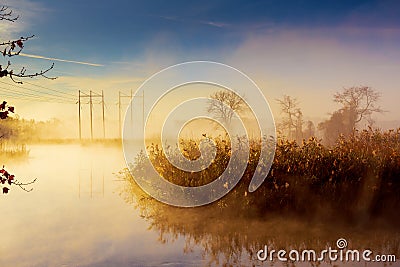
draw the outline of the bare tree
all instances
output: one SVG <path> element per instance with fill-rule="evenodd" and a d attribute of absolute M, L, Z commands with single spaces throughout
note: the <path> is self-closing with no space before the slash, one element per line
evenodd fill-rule
<path fill-rule="evenodd" d="M 229 90 L 220 90 L 211 95 L 212 100 L 209 101 L 209 105 L 207 111 L 215 116 L 215 118 L 220 119 L 229 127 L 232 121 L 232 118 L 234 114 L 243 110 L 245 106 L 245 103 L 242 97 L 238 95 L 234 92 Z M 216 99 L 218 101 L 212 101 Z"/>
<path fill-rule="evenodd" d="M 338 103 L 342 105 L 340 109 L 332 113 L 330 118 L 318 125 L 319 130 L 323 131 L 323 142 L 329 145 L 334 144 L 340 135 L 349 136 L 354 130 L 359 122 L 366 119 L 371 125 L 373 121 L 371 117 L 372 113 L 382 113 L 383 111 L 377 104 L 381 95 L 370 87 L 364 86 L 360 87 L 355 87 L 345 88 L 340 92 L 334 93 L 334 102 Z"/>
<path fill-rule="evenodd" d="M 376 105 L 380 98 L 381 94 L 370 87 L 366 86 L 356 87 L 344 88 L 343 91 L 334 94 L 334 101 L 342 105 L 342 110 L 346 109 L 352 114 L 354 114 L 354 123 L 353 127 L 355 127 L 357 123 L 365 119 L 370 123 L 372 122 L 371 114 L 376 113 L 382 113 L 383 111 L 380 107 Z"/>
<path fill-rule="evenodd" d="M 0 78 L 8 77 L 16 83 L 23 84 L 18 78 L 30 78 L 40 76 L 49 79 L 56 79 L 53 77 L 48 77 L 47 74 L 54 67 L 54 63 L 47 69 L 36 72 L 31 73 L 27 73 L 27 68 L 23 67 L 18 71 L 13 70 L 11 67 L 11 60 L 6 60 L 5 68 L 3 65 L 0 65 Z M 22 37 L 12 40 L 4 41 L 0 42 L 0 52 L 4 58 L 10 58 L 14 56 L 18 56 L 20 54 L 24 47 L 25 42 L 29 40 L 35 36 L 33 35 L 26 37 Z M 12 11 L 6 6 L 2 6 L 0 9 L 0 21 L 4 20 L 8 22 L 13 23 L 18 20 L 19 16 L 15 16 Z"/>
<path fill-rule="evenodd" d="M 283 99 L 278 99 L 276 100 L 279 104 L 281 108 L 281 113 L 285 115 L 280 126 L 283 132 L 287 131 L 287 139 L 295 139 L 299 142 L 302 138 L 303 115 L 300 108 L 298 106 L 298 102 L 296 98 L 291 97 L 287 95 L 284 95 Z"/>

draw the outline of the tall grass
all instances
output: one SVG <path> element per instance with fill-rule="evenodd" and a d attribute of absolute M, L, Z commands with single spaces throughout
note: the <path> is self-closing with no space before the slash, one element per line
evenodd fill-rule
<path fill-rule="evenodd" d="M 29 150 L 26 149 L 26 145 L 24 144 L 20 144 L 12 142 L 8 140 L 1 140 L 0 138 L 0 161 L 2 164 L 12 160 L 25 159 L 29 156 Z"/>
<path fill-rule="evenodd" d="M 248 193 L 248 186 L 254 172 L 266 173 L 265 164 L 257 168 L 258 160 L 261 148 L 259 140 L 251 140 L 249 144 L 250 153 L 247 168 L 242 178 L 236 187 L 227 195 L 215 203 L 209 205 L 210 207 L 234 216 L 254 216 L 261 217 L 276 213 L 292 214 L 312 219 L 319 219 L 359 221 L 369 221 L 373 219 L 383 219 L 387 222 L 396 223 L 400 216 L 397 211 L 400 207 L 400 129 L 383 132 L 378 130 L 370 130 L 356 131 L 349 137 L 340 137 L 334 146 L 328 148 L 315 138 L 311 138 L 299 144 L 293 141 L 281 140 L 277 141 L 275 156 L 272 167 L 264 183 L 254 193 Z M 149 157 L 156 170 L 166 179 L 176 184 L 184 186 L 197 186 L 208 183 L 220 175 L 226 168 L 232 152 L 230 141 L 221 137 L 213 138 L 217 148 L 217 154 L 212 164 L 207 169 L 200 172 L 186 172 L 174 167 L 167 159 L 164 152 L 158 144 L 151 144 L 148 148 Z M 181 140 L 180 147 L 184 155 L 191 160 L 199 157 L 198 140 Z M 146 177 L 147 170 L 152 167 L 145 158 L 144 153 L 140 153 L 131 169 L 134 176 Z M 128 176 L 132 183 L 135 181 Z"/>

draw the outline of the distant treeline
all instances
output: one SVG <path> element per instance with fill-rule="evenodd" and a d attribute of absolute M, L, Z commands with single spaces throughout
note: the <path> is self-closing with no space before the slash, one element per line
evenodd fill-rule
<path fill-rule="evenodd" d="M 21 119 L 11 118 L 7 118 L 7 119 L 0 121 L 0 142 L 5 140 L 9 141 L 24 142 L 24 143 L 34 141 L 53 139 L 57 139 L 62 137 L 62 125 L 61 121 L 57 119 L 53 119 L 46 121 L 40 121 Z"/>

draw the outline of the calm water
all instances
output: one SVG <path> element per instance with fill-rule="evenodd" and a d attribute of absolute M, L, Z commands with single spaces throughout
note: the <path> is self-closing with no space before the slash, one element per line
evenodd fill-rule
<path fill-rule="evenodd" d="M 263 264 L 255 259 L 255 253 L 266 244 L 287 249 L 300 247 L 319 250 L 329 244 L 333 246 L 338 238 L 345 237 L 354 248 L 372 248 L 387 253 L 398 253 L 400 249 L 400 235 L 396 229 L 365 229 L 334 226 L 311 225 L 286 218 L 272 218 L 268 221 L 242 218 L 221 219 L 217 214 L 209 213 L 204 209 L 179 209 L 169 208 L 150 201 L 135 208 L 138 198 L 125 181 L 115 174 L 125 167 L 121 148 L 116 147 L 67 145 L 30 146 L 30 159 L 25 161 L 7 163 L 6 168 L 21 180 L 38 179 L 32 192 L 27 193 L 14 186 L 8 195 L 2 195 L 0 200 L 1 210 L 1 219 L 0 266 L 201 266 L 208 265 L 223 266 L 224 264 L 236 266 L 271 266 L 269 262 Z M 276 263 L 273 266 L 295 266 Z M 362 263 L 345 266 L 366 266 Z M 370 264 L 369 266 L 385 266 L 382 264 Z M 296 266 L 311 266 L 308 264 L 296 264 Z M 344 265 L 336 263 L 336 267 Z M 399 266 L 397 262 L 391 266 Z M 335 264 L 322 264 L 330 266 Z"/>
<path fill-rule="evenodd" d="M 113 174 L 125 167 L 121 148 L 115 147 L 82 147 L 78 145 L 46 145 L 44 146 L 30 146 L 30 157 L 28 161 L 16 163 L 7 163 L 6 168 L 22 180 L 38 179 L 32 192 L 27 193 L 14 186 L 9 194 L 1 196 L 1 219 L 0 266 L 172 266 L 202 266 L 200 253 L 184 254 L 182 249 L 184 241 L 180 238 L 172 244 L 164 245 L 158 241 L 158 232 L 148 230 L 149 224 L 140 217 L 136 210 L 119 195 L 124 184 Z"/>

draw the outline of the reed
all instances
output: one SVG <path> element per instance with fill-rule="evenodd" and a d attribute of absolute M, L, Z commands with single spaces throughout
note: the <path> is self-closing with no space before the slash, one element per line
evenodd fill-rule
<path fill-rule="evenodd" d="M 249 158 L 246 171 L 237 186 L 227 195 L 209 206 L 222 211 L 229 210 L 228 214 L 235 216 L 255 216 L 260 217 L 275 213 L 293 214 L 312 219 L 347 220 L 367 221 L 377 218 L 396 223 L 399 216 L 397 211 L 400 207 L 400 129 L 383 132 L 379 130 L 368 129 L 360 131 L 355 131 L 348 137 L 341 136 L 333 146 L 329 147 L 325 146 L 314 137 L 299 144 L 294 141 L 280 140 L 276 143 L 276 151 L 272 167 L 264 183 L 254 193 L 248 193 L 248 187 L 254 172 L 266 173 L 265 164 L 257 167 L 261 147 L 260 140 L 250 140 L 249 145 Z M 213 162 L 207 169 L 196 173 L 182 171 L 171 164 L 166 157 L 160 145 L 153 143 L 148 146 L 148 154 L 151 162 L 159 174 L 169 181 L 182 186 L 197 186 L 209 183 L 223 172 L 226 168 L 232 152 L 230 140 L 220 137 L 213 138 L 217 148 L 217 154 Z M 174 153 L 183 153 L 188 159 L 195 159 L 199 157 L 198 140 L 180 140 L 180 152 L 176 149 Z M 147 170 L 151 167 L 143 151 L 137 157 L 131 173 L 136 176 L 146 177 Z M 134 183 L 131 175 L 126 175 L 126 179 Z"/>
<path fill-rule="evenodd" d="M 6 163 L 11 160 L 22 159 L 26 159 L 29 155 L 29 150 L 27 149 L 25 144 L 19 144 L 11 142 L 5 141 L 1 141 L 0 144 L 0 159 L 2 163 Z"/>

